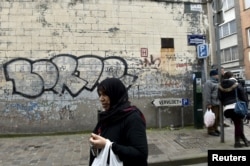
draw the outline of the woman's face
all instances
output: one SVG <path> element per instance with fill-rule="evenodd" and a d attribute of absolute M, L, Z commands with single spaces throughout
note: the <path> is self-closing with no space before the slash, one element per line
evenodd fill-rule
<path fill-rule="evenodd" d="M 99 91 L 98 95 L 99 93 L 99 99 L 101 103 L 103 108 L 105 111 L 109 110 L 110 106 L 110 100 L 109 96 L 106 95 L 103 91 Z"/>

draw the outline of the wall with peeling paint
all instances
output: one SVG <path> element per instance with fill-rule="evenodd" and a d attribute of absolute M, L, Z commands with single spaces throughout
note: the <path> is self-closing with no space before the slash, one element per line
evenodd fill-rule
<path fill-rule="evenodd" d="M 203 10 L 194 12 L 186 11 L 187 4 L 166 2 L 117 0 L 60 0 L 42 1 L 38 0 L 10 1 L 0 1 L 0 109 L 0 133 L 9 133 L 64 132 L 91 130 L 95 125 L 97 118 L 97 111 L 100 107 L 96 90 L 96 84 L 107 77 L 119 77 L 129 88 L 130 100 L 142 110 L 146 117 L 148 127 L 157 127 L 157 112 L 150 102 L 156 98 L 166 98 L 170 97 L 183 98 L 189 98 L 192 106 L 184 108 L 185 124 L 193 124 L 192 95 L 192 72 L 199 70 L 200 66 L 197 62 L 195 47 L 187 45 L 187 34 L 206 34 L 207 20 Z M 164 108 L 162 115 L 162 126 L 173 124 L 177 126 L 181 124 L 181 107 Z M 161 38 L 174 38 L 174 49 L 168 50 L 161 48 Z"/>

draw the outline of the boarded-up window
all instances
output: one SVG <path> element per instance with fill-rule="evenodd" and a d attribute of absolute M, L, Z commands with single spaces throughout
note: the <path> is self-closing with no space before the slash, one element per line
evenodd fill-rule
<path fill-rule="evenodd" d="M 174 39 L 172 38 L 162 38 L 161 41 L 161 48 L 174 48 Z"/>

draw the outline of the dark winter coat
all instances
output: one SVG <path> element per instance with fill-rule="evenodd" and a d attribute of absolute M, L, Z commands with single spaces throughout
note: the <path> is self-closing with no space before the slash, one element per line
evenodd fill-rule
<path fill-rule="evenodd" d="M 244 88 L 233 79 L 224 79 L 219 86 L 218 97 L 221 102 L 223 106 L 231 104 L 236 103 L 236 95 L 235 90 L 236 88 L 237 92 L 239 100 L 244 101 L 248 104 L 247 94 L 245 92 Z"/>
<path fill-rule="evenodd" d="M 101 86 L 105 89 L 105 93 L 109 96 L 111 103 L 111 107 L 109 110 L 101 112 L 99 117 L 99 121 L 95 128 L 93 132 L 113 142 L 112 147 L 113 152 L 116 154 L 123 163 L 124 166 L 147 166 L 148 148 L 146 132 L 146 124 L 144 116 L 140 110 L 136 107 L 129 104 L 127 90 L 121 83 L 119 80 L 112 78 L 104 80 L 99 86 Z M 89 165 L 91 165 L 95 157 L 90 152 L 90 160 Z"/>

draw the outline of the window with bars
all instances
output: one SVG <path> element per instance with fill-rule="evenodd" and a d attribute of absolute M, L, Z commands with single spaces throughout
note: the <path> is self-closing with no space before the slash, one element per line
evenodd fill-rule
<path fill-rule="evenodd" d="M 239 59 L 238 47 L 236 46 L 235 46 L 221 50 L 220 54 L 221 56 L 221 62 L 223 63 L 235 61 Z"/>

